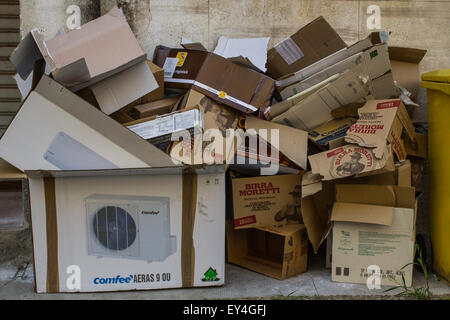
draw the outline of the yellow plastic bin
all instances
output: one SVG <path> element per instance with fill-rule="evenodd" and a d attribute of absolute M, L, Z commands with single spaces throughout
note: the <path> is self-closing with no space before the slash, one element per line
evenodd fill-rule
<path fill-rule="evenodd" d="M 433 266 L 434 272 L 438 274 L 447 281 L 450 281 L 450 69 L 444 69 L 423 74 L 422 79 L 421 86 L 427 89 L 428 103 L 428 116 L 429 130 L 428 134 L 430 179 L 430 231 L 433 250 Z"/>

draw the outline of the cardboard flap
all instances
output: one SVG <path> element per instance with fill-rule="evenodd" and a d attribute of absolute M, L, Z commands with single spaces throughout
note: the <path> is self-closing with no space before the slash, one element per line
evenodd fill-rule
<path fill-rule="evenodd" d="M 41 51 L 35 40 L 33 33 L 37 33 L 40 32 L 36 29 L 34 29 L 28 33 L 23 40 L 19 43 L 18 47 L 14 50 L 10 57 L 10 62 L 14 65 L 15 69 L 22 79 L 26 80 L 27 78 L 33 70 L 34 66 L 34 63 L 38 60 L 43 58 Z"/>
<path fill-rule="evenodd" d="M 304 131 L 290 127 L 252 117 L 247 117 L 245 124 L 246 130 L 251 128 L 256 130 L 265 129 L 269 129 L 267 134 L 269 141 L 267 142 L 271 143 L 269 138 L 271 129 L 275 129 L 279 130 L 279 146 L 278 150 L 295 163 L 305 170 L 307 169 L 307 155 L 308 133 Z"/>
<path fill-rule="evenodd" d="M 117 71 L 122 66 L 132 61 L 136 63 L 142 61 L 137 58 L 146 56 L 136 39 L 122 12 L 115 6 L 111 11 L 104 15 L 81 26 L 81 29 L 76 29 L 64 34 L 59 35 L 49 40 L 45 41 L 45 47 L 48 51 L 51 58 L 55 64 L 55 69 L 51 66 L 52 71 L 64 68 L 81 59 L 84 58 L 88 69 L 90 78 L 102 79 L 96 77 L 115 70 Z M 68 83 L 74 82 L 65 77 Z"/>
<path fill-rule="evenodd" d="M 60 83 L 64 84 L 67 86 L 72 86 L 81 83 L 89 81 L 91 78 L 85 58 L 80 58 L 80 59 L 62 68 L 56 70 L 52 73 L 54 79 Z"/>
<path fill-rule="evenodd" d="M 336 185 L 336 202 L 356 203 L 373 205 L 388 206 L 396 206 L 396 196 L 392 186 L 364 185 L 365 186 L 357 185 Z"/>
<path fill-rule="evenodd" d="M 102 111 L 109 115 L 121 109 L 134 101 L 155 90 L 158 89 L 159 86 L 149 66 L 146 61 L 143 61 L 126 70 L 104 80 L 91 87 L 93 93 Z"/>
<path fill-rule="evenodd" d="M 406 208 L 414 208 L 415 198 L 415 188 L 398 186 L 382 185 L 357 185 L 348 184 L 344 185 L 336 185 L 336 202 L 354 203 L 361 204 L 382 206 L 386 206 Z"/>
<path fill-rule="evenodd" d="M 286 236 L 292 235 L 294 233 L 305 228 L 306 227 L 302 224 L 288 224 L 286 225 L 274 227 L 269 226 L 267 227 L 261 227 L 255 228 L 263 231 L 281 235 Z"/>
<path fill-rule="evenodd" d="M 0 158 L 0 179 L 6 179 L 4 180 L 15 179 L 22 179 L 26 178 L 26 175 L 21 171 L 10 164 L 4 160 Z"/>
<path fill-rule="evenodd" d="M 322 16 L 304 26 L 290 37 L 277 44 L 268 51 L 267 62 L 267 74 L 274 79 L 279 79 L 284 76 L 291 74 L 316 62 L 338 51 L 347 47 L 345 43 L 337 33 Z"/>
<path fill-rule="evenodd" d="M 353 203 L 348 203 L 336 202 L 333 207 L 331 217 L 331 221 L 338 222 L 352 222 L 373 224 L 390 226 L 392 224 L 394 212 L 394 207 L 370 205 Z"/>
<path fill-rule="evenodd" d="M 418 64 L 423 58 L 427 52 L 427 50 L 413 48 L 409 48 L 399 47 L 389 46 L 388 51 L 389 49 L 389 58 L 392 60 L 411 63 Z"/>

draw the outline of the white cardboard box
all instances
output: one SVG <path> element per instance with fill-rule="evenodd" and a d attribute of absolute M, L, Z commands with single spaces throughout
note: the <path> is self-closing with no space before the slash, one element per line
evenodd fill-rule
<path fill-rule="evenodd" d="M 412 265 L 402 268 L 414 260 L 415 227 L 417 204 L 415 198 L 415 189 L 410 187 L 367 185 L 336 185 L 336 201 L 333 206 L 331 217 L 333 224 L 332 257 L 332 281 L 358 283 L 366 284 L 369 277 L 374 278 L 373 272 L 379 271 L 380 285 L 391 286 L 401 285 L 402 281 L 401 274 L 403 273 L 407 287 L 411 287 L 413 270 Z"/>
<path fill-rule="evenodd" d="M 81 98 L 48 77 L 44 75 L 35 90 L 31 92 L 10 124 L 0 141 L 0 157 L 21 170 L 79 170 L 170 166 L 174 164 L 169 156 L 86 102 Z"/>
<path fill-rule="evenodd" d="M 30 187 L 36 289 L 39 293 L 62 292 L 86 292 L 159 289 L 166 288 L 219 286 L 224 284 L 225 259 L 225 179 L 223 166 L 212 166 L 196 170 L 185 167 L 130 169 L 124 170 L 28 172 Z"/>

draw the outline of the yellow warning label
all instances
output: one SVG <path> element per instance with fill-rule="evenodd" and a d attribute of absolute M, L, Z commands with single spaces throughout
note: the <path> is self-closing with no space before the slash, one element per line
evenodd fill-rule
<path fill-rule="evenodd" d="M 218 95 L 220 98 L 225 99 L 227 95 L 227 93 L 223 91 L 220 91 Z"/>
<path fill-rule="evenodd" d="M 178 67 L 182 67 L 185 61 L 188 54 L 187 52 L 178 52 L 176 58 L 178 58 L 177 68 Z"/>

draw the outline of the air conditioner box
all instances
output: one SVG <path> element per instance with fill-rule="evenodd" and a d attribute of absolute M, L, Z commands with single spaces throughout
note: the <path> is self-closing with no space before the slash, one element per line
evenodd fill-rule
<path fill-rule="evenodd" d="M 85 292 L 158 289 L 169 288 L 219 286 L 224 284 L 225 258 L 225 193 L 224 166 L 205 166 L 201 167 L 171 167 L 72 171 L 68 170 L 50 171 L 27 171 L 30 189 L 36 291 L 40 293 L 61 292 Z"/>

